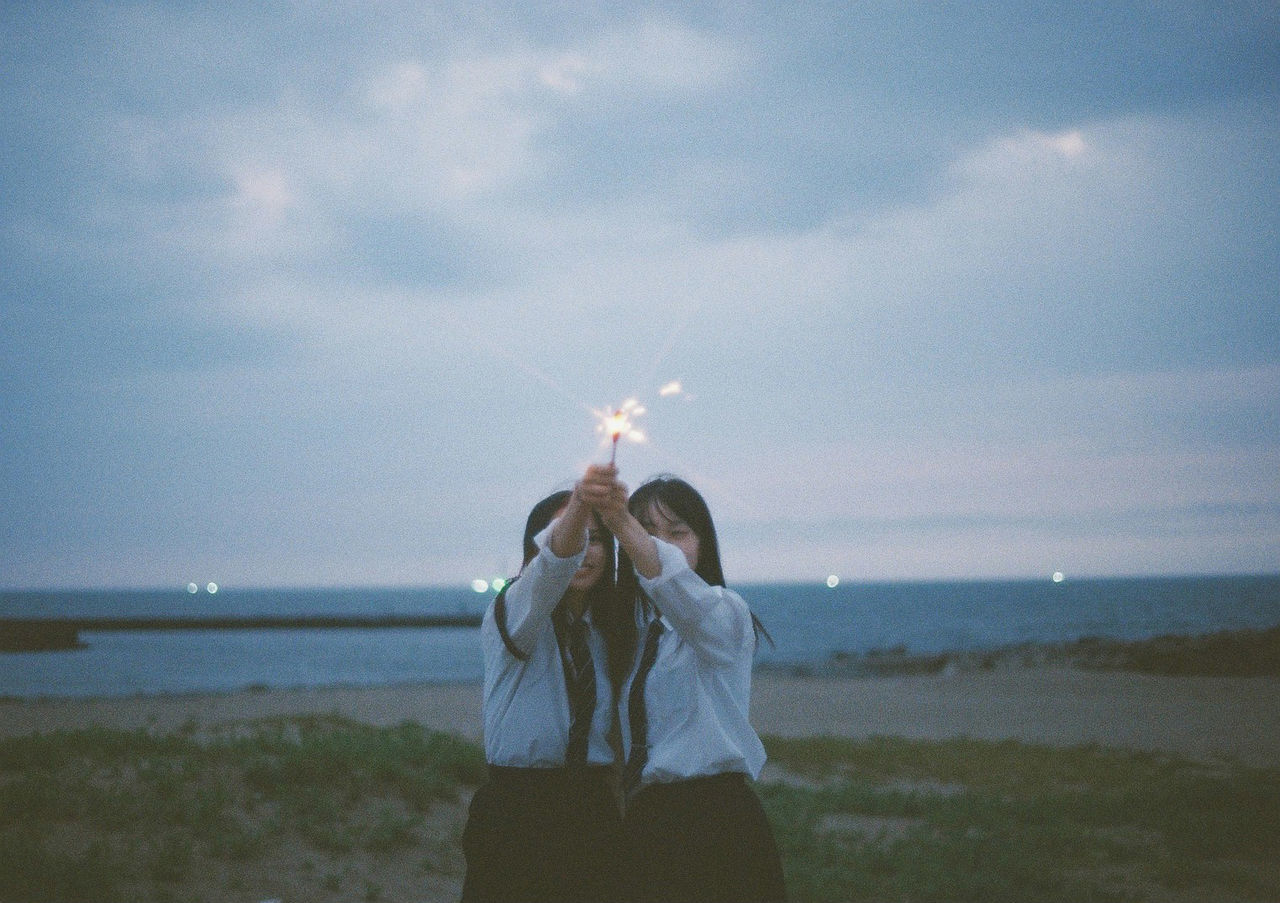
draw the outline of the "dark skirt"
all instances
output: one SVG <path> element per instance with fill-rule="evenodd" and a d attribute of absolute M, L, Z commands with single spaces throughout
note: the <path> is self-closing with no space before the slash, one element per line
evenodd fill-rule
<path fill-rule="evenodd" d="M 615 793 L 615 771 L 609 767 L 528 769 L 490 767 L 488 782 L 475 791 L 462 841 L 467 866 L 461 900 L 465 903 L 597 903 L 618 898 L 621 821 Z"/>
<path fill-rule="evenodd" d="M 628 861 L 627 898 L 638 903 L 659 903 L 781 901 L 786 898 L 781 862 L 774 837 L 757 795 L 741 774 L 726 774 L 645 787 L 629 802 L 624 823 L 624 839 Z"/>

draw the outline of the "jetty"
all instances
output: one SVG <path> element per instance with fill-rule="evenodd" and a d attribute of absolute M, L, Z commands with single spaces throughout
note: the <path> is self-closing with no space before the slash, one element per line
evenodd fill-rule
<path fill-rule="evenodd" d="M 81 632 L 306 629 L 478 628 L 483 618 L 479 614 L 426 615 L 391 614 L 383 615 L 232 616 L 182 617 L 69 617 L 47 618 L 0 618 L 0 652 L 70 650 L 86 646 L 81 639 Z"/>

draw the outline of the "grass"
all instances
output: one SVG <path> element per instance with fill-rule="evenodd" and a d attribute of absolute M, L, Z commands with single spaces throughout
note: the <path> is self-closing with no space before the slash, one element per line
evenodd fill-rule
<path fill-rule="evenodd" d="M 1212 767 L 1166 756 L 1083 747 L 1070 749 L 959 739 L 937 743 L 885 737 L 859 742 L 825 738 L 802 740 L 766 739 L 772 763 L 800 779 L 761 786 L 761 793 L 782 850 L 788 883 L 793 899 L 819 901 L 874 900 L 1023 901 L 1280 900 L 1280 772 L 1220 763 Z"/>
<path fill-rule="evenodd" d="M 1177 635 L 1162 635 L 1144 641 L 1124 642 L 1101 637 L 1086 637 L 1064 646 L 1064 653 L 1076 666 L 1101 670 L 1124 670 L 1165 675 L 1256 676 L 1280 674 L 1280 625 L 1261 630 L 1246 629 L 1189 636 Z"/>
<path fill-rule="evenodd" d="M 771 665 L 804 674 L 820 673 L 862 677 L 940 673 L 948 669 L 966 671 L 1053 665 L 1103 671 L 1120 671 L 1177 676 L 1251 677 L 1280 675 L 1280 624 L 1264 629 L 1241 629 L 1194 635 L 1164 635 L 1138 640 L 1122 640 L 1100 636 L 1088 636 L 1062 643 L 1019 643 L 994 649 L 913 654 L 906 646 L 872 650 L 864 654 L 838 652 L 819 665 Z"/>
<path fill-rule="evenodd" d="M 0 901 L 102 901 L 168 898 L 172 887 L 205 883 L 212 873 L 228 873 L 228 889 L 235 890 L 237 871 L 278 866 L 281 855 L 298 848 L 343 861 L 337 870 L 313 877 L 317 891 L 350 892 L 357 886 L 366 899 L 382 896 L 378 884 L 349 862 L 376 861 L 401 854 L 422 861 L 414 851 L 425 844 L 424 819 L 437 803 L 457 801 L 460 788 L 480 782 L 484 772 L 483 754 L 474 744 L 412 724 L 380 729 L 330 717 L 260 722 L 216 736 L 196 737 L 191 730 L 169 735 L 97 729 L 20 737 L 0 743 Z"/>
<path fill-rule="evenodd" d="M 443 897 L 455 897 L 462 867 L 458 843 L 466 789 L 483 780 L 483 756 L 475 744 L 412 724 L 380 729 L 337 718 L 295 718 L 240 725 L 209 735 L 189 729 L 166 735 L 98 729 L 27 736 L 0 742 L 0 901 L 231 900 L 279 898 L 321 900 L 422 900 L 424 882 L 440 879 Z M 782 852 L 791 898 L 797 901 L 1240 901 L 1280 899 L 1280 772 L 1089 747 L 1062 749 L 1009 742 L 805 739 L 765 740 L 777 778 L 758 785 Z"/>

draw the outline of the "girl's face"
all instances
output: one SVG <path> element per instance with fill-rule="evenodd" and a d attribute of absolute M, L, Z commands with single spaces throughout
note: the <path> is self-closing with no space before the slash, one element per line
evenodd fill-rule
<path fill-rule="evenodd" d="M 603 575 L 607 554 L 607 535 L 598 519 L 593 518 L 589 531 L 584 560 L 578 570 L 570 581 L 568 589 L 584 592 L 594 586 Z"/>
<path fill-rule="evenodd" d="M 676 546 L 683 552 L 690 568 L 696 570 L 700 548 L 700 540 L 694 530 L 683 520 L 654 500 L 639 519 L 640 523 L 650 535 Z"/>

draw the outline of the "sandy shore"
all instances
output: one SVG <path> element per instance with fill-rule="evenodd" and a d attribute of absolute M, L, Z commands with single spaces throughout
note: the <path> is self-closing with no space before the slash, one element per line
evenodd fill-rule
<path fill-rule="evenodd" d="M 1176 753 L 1201 760 L 1225 755 L 1253 765 L 1280 767 L 1280 678 L 1165 677 L 1117 672 L 1093 672 L 1062 668 L 1032 668 L 945 675 L 869 679 L 797 677 L 768 671 L 756 675 L 751 718 L 760 732 L 791 736 L 835 735 L 853 738 L 889 734 L 926 740 L 963 736 L 992 740 L 1013 739 L 1059 746 L 1090 744 Z M 236 692 L 221 694 L 78 700 L 0 701 L 0 737 L 91 725 L 171 731 L 187 723 L 205 725 L 283 715 L 333 713 L 381 726 L 408 720 L 476 739 L 481 736 L 479 685 L 458 684 Z"/>

